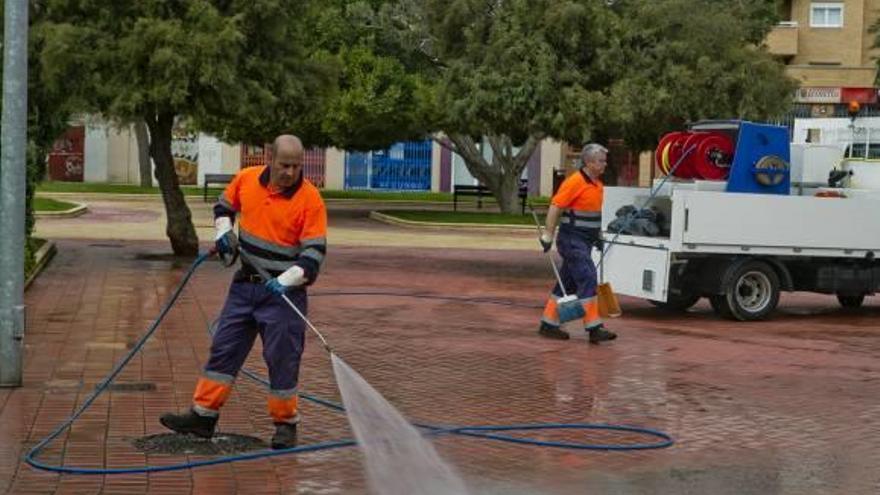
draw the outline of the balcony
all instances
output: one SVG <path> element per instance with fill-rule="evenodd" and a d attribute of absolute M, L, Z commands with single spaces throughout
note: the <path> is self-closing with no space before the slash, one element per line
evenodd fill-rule
<path fill-rule="evenodd" d="M 766 40 L 766 44 L 770 53 L 778 56 L 791 57 L 797 55 L 798 51 L 798 25 L 796 21 L 783 21 L 773 27 Z"/>

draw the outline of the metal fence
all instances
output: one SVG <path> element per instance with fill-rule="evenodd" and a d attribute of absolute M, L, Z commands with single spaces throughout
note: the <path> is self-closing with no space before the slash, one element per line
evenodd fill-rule
<path fill-rule="evenodd" d="M 323 188 L 325 184 L 325 158 L 326 154 L 324 148 L 310 148 L 305 151 L 303 172 L 304 176 L 318 188 Z M 270 150 L 271 144 L 268 143 L 262 146 L 258 145 L 241 144 L 241 168 L 253 166 L 261 166 L 269 164 L 271 160 L 271 155 Z"/>
<path fill-rule="evenodd" d="M 400 142 L 387 149 L 368 152 L 347 152 L 345 162 L 345 189 L 407 190 L 430 190 L 431 186 L 432 140 Z"/>

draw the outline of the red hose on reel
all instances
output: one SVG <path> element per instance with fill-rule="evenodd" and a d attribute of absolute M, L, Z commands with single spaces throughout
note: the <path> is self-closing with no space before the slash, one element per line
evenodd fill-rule
<path fill-rule="evenodd" d="M 674 172 L 672 176 L 685 179 L 726 180 L 729 174 L 735 148 L 735 144 L 730 136 L 722 132 L 689 132 L 674 132 L 666 134 L 660 141 L 655 152 L 655 162 L 660 170 L 668 175 L 674 165 L 681 157 L 685 149 L 694 148 L 694 150 Z"/>

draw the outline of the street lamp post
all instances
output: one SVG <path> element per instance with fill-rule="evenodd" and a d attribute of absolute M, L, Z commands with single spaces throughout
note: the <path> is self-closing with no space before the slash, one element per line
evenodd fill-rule
<path fill-rule="evenodd" d="M 27 115 L 27 66 L 28 0 L 5 0 L 4 9 L 3 70 L 2 120 L 0 134 L 0 226 L 0 386 L 20 386 L 22 382 L 22 345 L 25 327 L 25 310 L 23 294 L 24 278 L 25 212 Z"/>

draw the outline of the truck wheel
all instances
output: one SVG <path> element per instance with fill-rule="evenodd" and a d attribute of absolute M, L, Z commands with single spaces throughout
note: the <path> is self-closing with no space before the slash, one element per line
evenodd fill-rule
<path fill-rule="evenodd" d="M 861 306 L 865 298 L 865 294 L 853 295 L 849 295 L 837 294 L 838 300 L 843 308 L 857 308 Z"/>
<path fill-rule="evenodd" d="M 752 321 L 765 319 L 777 306 L 780 294 L 780 284 L 778 276 L 772 267 L 765 262 L 757 261 L 749 261 L 736 268 L 723 295 L 724 300 L 732 318 L 742 321 Z"/>
<path fill-rule="evenodd" d="M 650 303 L 656 307 L 664 310 L 673 311 L 684 311 L 695 305 L 699 300 L 701 296 L 692 294 L 683 294 L 673 295 L 671 293 L 666 302 L 664 302 L 649 300 Z"/>

